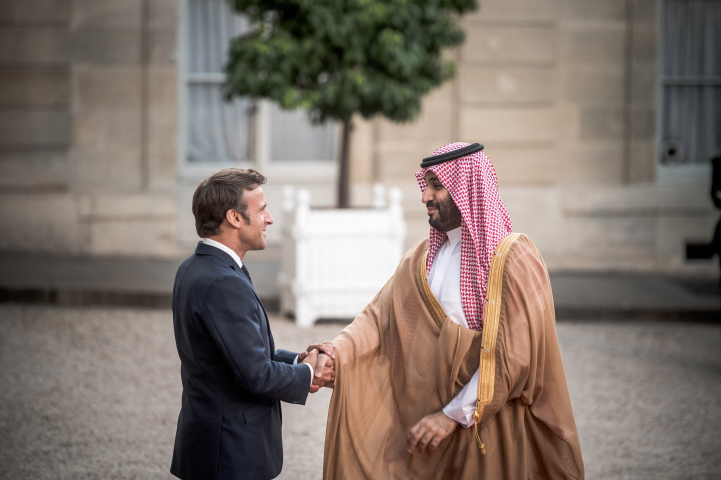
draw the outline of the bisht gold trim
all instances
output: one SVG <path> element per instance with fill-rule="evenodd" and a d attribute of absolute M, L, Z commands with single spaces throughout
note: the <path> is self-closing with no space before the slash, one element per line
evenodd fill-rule
<path fill-rule="evenodd" d="M 442 328 L 447 315 L 443 308 L 430 289 L 426 272 L 428 251 L 427 249 L 419 261 L 418 278 L 421 295 L 427 305 L 433 319 L 439 328 Z"/>
<path fill-rule="evenodd" d="M 492 402 L 494 391 L 495 367 L 495 353 L 501 306 L 503 275 L 506 257 L 514 242 L 524 234 L 515 233 L 504 237 L 498 245 L 493 255 L 488 280 L 480 357 L 478 392 L 476 406 L 473 416 L 474 422 L 474 431 L 477 442 L 482 454 L 485 454 L 485 447 L 481 440 L 478 427 L 483 414 L 484 407 Z"/>

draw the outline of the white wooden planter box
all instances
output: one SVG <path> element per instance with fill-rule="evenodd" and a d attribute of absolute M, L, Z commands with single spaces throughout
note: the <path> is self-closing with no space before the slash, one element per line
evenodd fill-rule
<path fill-rule="evenodd" d="M 386 207 L 384 187 L 376 185 L 374 189 L 373 209 L 310 209 L 310 192 L 289 187 L 284 190 L 281 271 L 278 278 L 281 295 L 281 313 L 294 315 L 298 326 L 311 327 L 319 318 L 340 319 L 352 319 L 368 304 L 393 274 L 402 256 L 406 230 L 401 203 L 402 194 L 398 188 L 390 188 L 388 205 Z"/>

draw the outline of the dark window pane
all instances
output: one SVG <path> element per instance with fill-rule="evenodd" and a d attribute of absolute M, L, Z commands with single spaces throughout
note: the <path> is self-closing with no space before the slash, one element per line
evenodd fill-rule
<path fill-rule="evenodd" d="M 662 75 L 662 105 L 661 162 L 670 165 L 683 165 L 704 164 L 712 154 L 721 149 L 721 0 L 666 0 L 664 4 Z"/>
<path fill-rule="evenodd" d="M 334 149 L 337 133 L 336 123 L 327 123 L 323 125 L 314 125 L 309 121 L 307 113 L 303 110 L 286 111 L 273 104 L 270 109 L 271 121 L 271 138 L 270 155 L 272 161 L 326 161 L 331 162 L 335 159 Z"/>

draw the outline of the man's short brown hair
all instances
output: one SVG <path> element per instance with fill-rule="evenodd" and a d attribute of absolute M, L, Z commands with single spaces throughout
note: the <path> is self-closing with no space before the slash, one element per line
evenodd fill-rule
<path fill-rule="evenodd" d="M 225 218 L 227 211 L 232 209 L 237 212 L 249 223 L 250 219 L 247 213 L 247 203 L 244 199 L 243 192 L 253 190 L 266 182 L 266 177 L 253 169 L 228 168 L 215 173 L 202 182 L 195 190 L 192 202 L 192 211 L 195 218 L 196 232 L 202 238 L 218 235 L 220 231 L 220 226 Z"/>

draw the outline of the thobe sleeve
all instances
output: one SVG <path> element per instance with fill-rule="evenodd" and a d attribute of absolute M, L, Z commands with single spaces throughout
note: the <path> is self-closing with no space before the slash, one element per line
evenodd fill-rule
<path fill-rule="evenodd" d="M 336 378 L 341 375 L 341 364 L 352 369 L 354 364 L 361 363 L 374 356 L 380 345 L 380 330 L 386 329 L 389 315 L 384 309 L 388 308 L 389 300 L 392 296 L 392 277 L 383 288 L 370 303 L 356 317 L 353 322 L 341 331 L 340 335 L 333 340 L 336 350 Z"/>
<path fill-rule="evenodd" d="M 453 398 L 443 410 L 446 415 L 466 428 L 472 426 L 474 422 L 472 418 L 475 407 L 477 396 L 479 377 L 479 371 L 477 370 L 469 382 L 464 386 L 457 396 Z"/>

